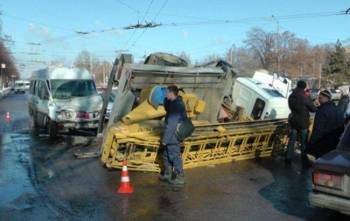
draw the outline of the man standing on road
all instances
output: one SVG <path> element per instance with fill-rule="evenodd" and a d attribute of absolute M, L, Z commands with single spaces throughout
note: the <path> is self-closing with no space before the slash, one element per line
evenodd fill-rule
<path fill-rule="evenodd" d="M 183 185 L 185 182 L 182 159 L 180 151 L 180 142 L 177 138 L 175 134 L 176 128 L 178 124 L 183 121 L 186 117 L 186 111 L 184 103 L 181 96 L 177 96 L 179 91 L 178 87 L 174 85 L 170 85 L 167 89 L 166 97 L 164 101 L 164 106 L 166 113 L 163 129 L 162 144 L 164 148 L 163 157 L 165 167 L 164 174 L 159 176 L 160 181 L 166 181 L 171 184 L 178 184 Z M 174 172 L 175 177 L 176 178 L 172 179 L 172 174 Z"/>
<path fill-rule="evenodd" d="M 289 140 L 286 151 L 285 156 L 285 164 L 290 166 L 292 157 L 294 152 L 294 148 L 297 137 L 299 136 L 301 153 L 301 162 L 304 170 L 310 168 L 310 163 L 308 158 L 305 152 L 305 147 L 306 147 L 309 122 L 310 115 L 309 112 L 316 112 L 316 107 L 310 97 L 305 94 L 306 83 L 303 81 L 299 81 L 296 88 L 293 91 L 288 100 L 288 104 L 291 111 L 290 123 L 291 129 L 289 136 Z"/>
<path fill-rule="evenodd" d="M 327 89 L 319 93 L 319 100 L 320 106 L 317 111 L 315 117 L 313 128 L 310 140 L 307 148 L 307 152 L 313 154 L 316 159 L 336 148 L 338 144 L 341 135 L 344 129 L 344 114 L 343 110 L 334 103 L 331 99 L 332 95 Z"/>

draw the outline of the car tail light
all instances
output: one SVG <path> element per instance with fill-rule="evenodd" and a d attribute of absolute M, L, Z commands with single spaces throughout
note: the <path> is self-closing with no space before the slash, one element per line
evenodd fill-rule
<path fill-rule="evenodd" d="M 344 176 L 343 174 L 327 173 L 329 172 L 314 171 L 313 176 L 313 183 L 316 185 L 324 186 L 326 187 L 338 189 L 342 189 L 343 187 L 343 182 Z"/>
<path fill-rule="evenodd" d="M 76 112 L 76 118 L 86 119 L 90 119 L 90 114 L 86 113 L 82 113 L 78 112 L 77 114 Z"/>

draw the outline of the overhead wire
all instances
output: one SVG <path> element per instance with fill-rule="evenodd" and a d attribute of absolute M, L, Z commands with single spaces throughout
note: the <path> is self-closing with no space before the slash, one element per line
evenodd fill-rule
<path fill-rule="evenodd" d="M 130 41 L 136 32 L 137 29 L 136 28 L 128 40 L 124 45 L 121 50 L 124 50 L 126 46 Z M 152 0 L 148 7 L 146 12 L 143 17 L 141 21 L 141 23 L 143 22 L 150 8 L 153 3 L 153 0 Z M 129 48 L 128 50 L 130 50 Z"/>
<path fill-rule="evenodd" d="M 58 42 L 72 38 L 77 37 L 82 35 L 79 34 L 70 34 L 72 35 L 62 36 L 46 40 L 40 42 L 40 44 L 45 44 Z"/>
<path fill-rule="evenodd" d="M 38 24 L 53 28 L 67 31 L 71 31 L 75 32 L 75 30 L 64 28 L 60 27 L 47 24 L 39 22 L 37 22 L 30 20 L 22 18 L 21 18 L 14 16 L 2 13 L 0 14 L 6 17 L 9 17 L 15 19 L 25 21 L 32 23 Z"/>
<path fill-rule="evenodd" d="M 176 23 L 164 24 L 162 25 L 164 26 L 170 25 L 173 26 L 196 25 L 211 24 L 233 23 L 257 22 L 266 21 L 266 19 L 264 18 L 245 18 L 247 19 L 227 20 L 216 20 L 200 22 L 182 23 L 174 24 Z M 280 20 L 298 19 L 305 18 L 313 17 L 330 16 L 341 15 L 344 13 L 334 12 L 331 12 L 327 13 L 319 13 L 309 14 L 293 15 L 281 16 L 277 18 Z M 226 41 L 225 43 L 221 43 L 192 49 L 190 50 L 199 50 L 219 45 L 228 44 Z M 136 41 L 135 41 L 133 45 L 132 45 L 133 47 Z M 141 37 L 141 36 L 142 35 L 138 36 Z"/>
<path fill-rule="evenodd" d="M 116 2 L 123 5 L 128 8 L 138 13 L 140 13 L 140 11 L 139 11 L 124 3 L 120 1 L 116 0 L 113 0 Z"/>
<path fill-rule="evenodd" d="M 136 42 L 138 41 L 148 28 L 147 26 L 139 36 L 130 47 L 128 50 L 130 50 L 134 45 L 135 47 Z M 158 16 L 165 6 L 167 4 L 168 0 L 166 0 L 162 6 L 159 11 L 156 15 L 152 21 L 153 23 L 155 20 Z"/>
<path fill-rule="evenodd" d="M 117 28 L 115 27 L 106 29 L 87 31 L 89 32 L 80 32 L 73 30 L 46 24 L 25 19 L 5 14 L 1 14 L 3 15 L 21 20 L 43 25 L 68 31 L 73 31 L 75 34 L 68 35 L 46 40 L 41 42 L 44 44 L 56 42 L 84 35 L 95 33 L 103 33 L 124 28 L 121 27 Z M 266 18 L 242 18 L 244 19 L 224 20 L 210 20 L 189 22 L 175 23 L 166 23 L 160 26 L 183 26 L 210 25 L 230 23 L 242 23 L 257 22 L 266 21 Z M 344 15 L 346 12 L 322 12 L 324 13 L 319 13 L 299 14 L 295 15 L 275 16 L 280 20 L 291 21 L 303 19 L 308 18 L 313 18 L 329 16 L 333 16 Z M 137 29 L 136 28 L 128 40 L 121 49 L 125 49 L 126 45 L 130 42 L 135 33 L 136 33 Z M 154 22 L 168 1 L 167 0 L 156 14 L 152 22 Z M 149 10 L 153 2 L 153 0 L 150 4 L 141 21 L 142 24 L 147 14 L 149 14 Z M 119 1 L 115 0 L 117 2 L 124 5 L 129 8 L 139 13 L 139 11 Z M 145 32 L 149 28 L 145 28 L 143 32 L 139 36 L 133 44 L 135 44 Z M 200 17 L 196 19 L 201 19 Z"/>
<path fill-rule="evenodd" d="M 234 23 L 238 23 L 255 22 L 266 21 L 266 18 L 260 18 L 262 17 L 258 18 L 248 18 L 229 20 L 220 20 L 200 21 L 192 22 L 174 23 L 162 24 L 162 26 L 179 26 L 198 25 L 210 25 L 215 24 Z M 329 13 L 324 13 L 304 14 L 295 15 L 279 16 L 274 16 L 280 20 L 303 19 L 301 18 L 312 18 L 328 16 L 332 16 L 343 15 L 343 13 L 337 12 L 333 12 Z"/>
<path fill-rule="evenodd" d="M 62 36 L 50 39 L 40 42 L 40 44 L 47 44 L 61 41 L 84 35 L 95 33 L 104 33 L 123 28 L 111 28 L 99 30 L 95 30 L 87 32 L 78 32 L 74 30 L 60 27 L 46 24 L 25 19 L 1 13 L 1 15 L 16 19 L 38 24 L 44 25 L 50 27 L 67 31 L 73 32 L 75 33 L 66 36 Z M 242 18 L 244 19 L 224 20 L 210 20 L 190 22 L 161 24 L 161 26 L 178 26 L 201 25 L 209 25 L 231 23 L 240 23 L 257 22 L 266 21 L 266 18 Z M 329 12 L 313 13 L 292 15 L 276 16 L 277 20 L 290 21 L 330 16 L 337 16 L 347 14 L 347 12 Z M 141 34 L 137 38 L 129 48 L 128 50 L 135 46 L 135 45 L 145 32 L 149 28 L 145 28 Z M 152 0 L 143 16 L 141 23 L 145 20 L 146 15 L 150 14 L 149 10 L 153 3 L 153 0 Z M 166 0 L 160 10 L 156 14 L 152 22 L 154 22 L 164 8 L 168 1 Z M 125 49 L 125 48 L 135 34 L 137 30 L 136 28 L 131 36 L 121 49 Z M 139 11 L 117 0 L 114 0 L 121 4 L 138 13 L 140 13 Z M 198 19 L 204 19 L 202 18 L 198 18 L 187 16 L 188 17 Z M 17 42 L 24 44 L 27 44 L 24 42 Z M 176 16 L 175 14 L 171 16 Z M 28 44 L 32 43 L 27 43 Z"/>

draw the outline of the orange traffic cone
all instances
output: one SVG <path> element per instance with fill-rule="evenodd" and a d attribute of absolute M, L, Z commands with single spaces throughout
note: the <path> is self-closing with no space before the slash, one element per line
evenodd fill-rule
<path fill-rule="evenodd" d="M 10 116 L 9 112 L 7 112 L 6 117 L 6 122 L 10 122 L 11 118 L 10 120 Z"/>
<path fill-rule="evenodd" d="M 134 191 L 135 190 L 131 187 L 129 177 L 127 167 L 127 163 L 125 158 L 123 161 L 122 175 L 121 180 L 121 184 L 117 192 L 118 193 L 124 193 L 122 194 L 129 193 L 133 193 Z"/>

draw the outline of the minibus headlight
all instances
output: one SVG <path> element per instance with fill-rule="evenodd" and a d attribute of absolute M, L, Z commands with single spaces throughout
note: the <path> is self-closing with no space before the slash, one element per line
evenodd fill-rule
<path fill-rule="evenodd" d="M 71 119 L 73 115 L 73 113 L 69 111 L 62 111 L 57 113 L 58 118 L 63 119 Z"/>

